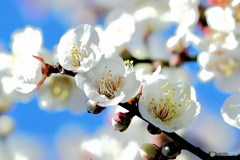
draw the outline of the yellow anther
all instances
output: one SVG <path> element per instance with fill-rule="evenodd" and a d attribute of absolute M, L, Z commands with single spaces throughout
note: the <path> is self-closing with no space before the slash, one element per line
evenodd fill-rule
<path fill-rule="evenodd" d="M 234 108 L 236 106 L 232 105 L 231 104 L 231 108 Z"/>
<path fill-rule="evenodd" d="M 66 98 L 69 94 L 70 93 L 66 90 L 64 90 L 59 97 L 61 101 L 62 100 L 65 100 Z"/>
<path fill-rule="evenodd" d="M 185 89 L 181 89 L 180 94 L 183 94 L 184 90 Z"/>
<path fill-rule="evenodd" d="M 103 77 L 101 81 L 100 80 L 99 93 L 104 95 L 108 98 L 111 99 L 115 97 L 115 91 L 119 90 L 118 89 L 119 78 L 118 76 L 116 80 L 115 81 L 112 77 L 111 71 L 110 69 L 107 75 L 108 76 Z"/>
<path fill-rule="evenodd" d="M 57 95 L 57 93 L 58 95 L 61 91 L 60 87 L 56 87 L 53 89 L 53 93 Z"/>
<path fill-rule="evenodd" d="M 71 49 L 70 48 L 69 52 L 64 52 L 68 55 L 67 56 L 74 67 L 78 67 L 81 66 L 81 61 L 85 58 L 89 56 L 89 54 L 85 48 L 84 47 L 80 48 L 74 45 L 76 44 L 74 42 L 73 45 Z"/>
<path fill-rule="evenodd" d="M 218 69 L 224 73 L 225 73 L 226 78 L 227 77 L 231 76 L 234 70 L 238 67 L 238 63 L 235 59 L 231 58 L 232 59 L 223 60 L 218 62 Z"/>
<path fill-rule="evenodd" d="M 169 82 L 168 83 L 167 81 L 166 86 L 169 86 Z"/>
<path fill-rule="evenodd" d="M 133 71 L 133 60 L 129 61 L 131 60 L 125 60 L 124 63 L 126 66 L 128 70 Z"/>

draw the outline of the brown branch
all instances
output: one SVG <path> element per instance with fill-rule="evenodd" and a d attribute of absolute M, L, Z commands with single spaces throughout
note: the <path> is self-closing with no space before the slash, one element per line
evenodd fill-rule
<path fill-rule="evenodd" d="M 200 148 L 193 145 L 184 139 L 174 132 L 170 133 L 169 132 L 161 131 L 173 140 L 177 142 L 178 143 L 180 148 L 188 151 L 194 154 L 200 158 L 204 160 L 211 160 L 209 159 L 216 160 L 221 160 L 239 158 L 240 156 L 236 156 L 222 157 L 217 156 L 211 157 L 210 154 L 209 154 L 205 152 L 201 149 Z M 137 116 L 148 123 L 151 124 L 151 123 L 142 117 L 138 109 L 137 104 L 121 103 L 119 105 L 128 110 L 130 113 L 135 115 L 136 116 Z"/>

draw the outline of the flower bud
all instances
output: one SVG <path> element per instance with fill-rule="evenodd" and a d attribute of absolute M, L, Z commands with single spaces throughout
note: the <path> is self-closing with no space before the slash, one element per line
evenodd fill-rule
<path fill-rule="evenodd" d="M 116 131 L 117 130 L 121 132 L 125 131 L 129 126 L 131 122 L 132 118 L 129 113 L 124 113 L 120 112 L 116 114 L 115 114 L 112 119 L 112 124 Z"/>
<path fill-rule="evenodd" d="M 182 43 L 181 39 L 178 38 L 180 37 L 175 36 L 170 38 L 169 38 L 166 44 L 166 46 L 170 53 L 178 53 L 176 54 L 183 52 L 184 48 L 183 44 Z"/>
<path fill-rule="evenodd" d="M 88 99 L 86 103 L 86 107 L 88 111 L 88 113 L 97 114 L 101 113 L 102 111 L 106 109 L 106 107 L 102 107 L 98 105 L 98 103 L 92 100 Z"/>
<path fill-rule="evenodd" d="M 169 62 L 170 64 L 170 66 L 174 67 L 178 66 L 183 63 L 183 62 L 180 56 L 179 55 L 175 55 L 173 56 L 172 56 Z"/>
<path fill-rule="evenodd" d="M 168 158 L 173 159 L 177 157 L 177 155 L 179 155 L 181 150 L 180 149 L 177 143 L 175 142 L 164 142 L 161 147 L 161 151 L 162 155 Z"/>
<path fill-rule="evenodd" d="M 12 118 L 8 116 L 0 116 L 0 137 L 5 137 L 7 136 L 13 131 L 14 127 L 14 122 Z"/>
<path fill-rule="evenodd" d="M 141 159 L 144 160 L 159 160 L 161 157 L 160 152 L 160 148 L 157 146 L 153 144 L 147 143 L 145 143 L 141 145 L 139 149 Z"/>
<path fill-rule="evenodd" d="M 2 113 L 9 109 L 11 106 L 11 102 L 6 98 L 2 96 L 0 98 L 0 113 Z"/>
<path fill-rule="evenodd" d="M 149 124 L 147 128 L 147 129 L 149 133 L 154 135 L 157 134 L 161 134 L 161 132 L 162 132 L 160 128 L 158 128 L 153 125 L 149 123 Z"/>

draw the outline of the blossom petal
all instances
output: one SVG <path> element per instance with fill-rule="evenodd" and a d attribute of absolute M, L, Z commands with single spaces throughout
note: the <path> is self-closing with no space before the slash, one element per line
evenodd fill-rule
<path fill-rule="evenodd" d="M 177 116 L 173 118 L 171 123 L 169 123 L 169 130 L 174 131 L 184 128 L 188 126 L 196 119 L 200 112 L 200 104 L 198 103 L 193 102 L 189 108 L 187 109 L 178 117 Z"/>
<path fill-rule="evenodd" d="M 87 82 L 84 86 L 84 91 L 87 97 L 92 100 L 96 102 L 104 102 L 108 101 L 108 98 L 104 95 L 100 95 L 98 92 L 97 88 L 92 85 L 88 83 Z"/>
<path fill-rule="evenodd" d="M 208 82 L 212 80 L 213 80 L 213 79 L 215 76 L 213 72 L 209 71 L 208 71 L 205 69 L 201 69 L 198 74 L 199 75 L 197 75 L 200 80 L 204 82 Z"/>
<path fill-rule="evenodd" d="M 215 84 L 219 90 L 220 89 L 222 91 L 230 93 L 232 93 L 236 91 L 240 88 L 240 73 L 238 70 L 238 72 L 233 74 L 229 77 L 228 77 L 223 74 L 220 75 L 220 74 L 216 76 L 216 78 L 214 80 Z"/>
<path fill-rule="evenodd" d="M 75 113 L 79 113 L 83 111 L 84 110 L 85 110 L 86 95 L 85 95 L 84 91 L 78 88 L 73 88 L 73 89 L 72 93 L 73 92 L 70 97 L 68 106 L 71 111 Z"/>
<path fill-rule="evenodd" d="M 235 93 L 237 94 L 234 94 L 225 100 L 225 101 L 221 108 L 221 113 L 223 118 L 225 122 L 232 126 L 240 128 L 239 127 L 239 118 L 240 112 L 239 105 L 240 93 Z"/>
<path fill-rule="evenodd" d="M 135 96 L 139 91 L 141 85 L 141 81 L 136 79 L 136 74 L 137 73 L 133 72 L 129 74 L 125 77 L 124 77 L 120 83 L 123 83 L 124 85 L 121 89 L 120 95 L 125 95 L 123 100 L 122 98 L 121 102 L 123 103 L 127 102 L 127 101 Z M 118 91 L 116 91 L 116 95 L 118 95 Z"/>

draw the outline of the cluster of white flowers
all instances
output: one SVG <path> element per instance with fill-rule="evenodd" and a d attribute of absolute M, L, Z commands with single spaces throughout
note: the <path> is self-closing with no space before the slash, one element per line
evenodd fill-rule
<path fill-rule="evenodd" d="M 61 66 L 65 69 L 75 74 L 75 81 L 68 76 L 51 75 L 49 68 L 49 64 L 45 63 L 39 54 L 31 58 L 30 63 L 25 62 L 25 65 L 22 64 L 16 68 L 14 75 L 18 75 L 16 81 L 20 81 L 16 87 L 18 91 L 25 93 L 29 93 L 35 88 L 40 89 L 40 94 L 39 103 L 41 107 L 50 110 L 57 109 L 61 109 L 67 106 L 76 113 L 84 110 L 86 98 L 96 102 L 100 107 L 116 106 L 120 103 L 125 103 L 136 96 L 139 92 L 142 86 L 142 91 L 139 102 L 139 109 L 143 117 L 151 123 L 164 130 L 170 132 L 185 128 L 195 120 L 200 111 L 200 106 L 196 99 L 195 91 L 192 87 L 184 82 L 173 83 L 168 80 L 159 74 L 161 66 L 154 72 L 152 76 L 140 76 L 144 79 L 139 78 L 133 68 L 133 61 L 125 61 L 115 52 L 109 52 L 106 48 L 108 43 L 104 42 L 106 44 L 101 43 L 101 39 L 92 25 L 84 24 L 68 31 L 63 35 L 57 47 L 57 58 Z M 40 52 L 48 61 L 51 60 L 51 56 L 46 53 Z M 127 14 L 121 16 L 128 16 Z M 23 59 L 25 55 L 20 58 Z"/>
<path fill-rule="evenodd" d="M 232 93 L 236 92 L 240 87 L 239 83 L 240 77 L 239 67 L 240 57 L 238 53 L 240 49 L 239 40 L 239 7 L 240 3 L 238 0 L 228 1 L 215 1 L 211 1 L 212 6 L 205 10 L 206 21 L 208 25 L 205 29 L 204 36 L 200 38 L 196 45 L 202 52 L 198 55 L 198 62 L 200 66 L 200 70 L 198 74 L 198 78 L 203 82 L 208 82 L 213 80 L 217 88 L 223 92 Z M 236 116 L 240 115 L 240 110 L 236 109 L 239 103 L 236 97 L 239 94 L 235 94 L 226 100 L 222 107 L 221 112 L 224 119 L 230 125 L 238 127 L 239 120 Z"/>
<path fill-rule="evenodd" d="M 0 87 L 0 111 L 10 106 L 16 96 L 19 100 L 20 95 L 16 90 L 26 94 L 21 96 L 21 100 L 28 100 L 33 94 L 34 89 L 39 89 L 39 104 L 41 108 L 48 110 L 60 110 L 68 108 L 75 113 L 79 113 L 85 110 L 87 100 L 94 101 L 100 107 L 117 106 L 122 103 L 129 103 L 138 99 L 136 107 L 144 119 L 161 130 L 168 132 L 174 132 L 189 126 L 200 115 L 201 105 L 197 100 L 195 90 L 190 84 L 191 80 L 189 75 L 182 65 L 186 61 L 196 61 L 199 66 L 197 76 L 198 80 L 205 83 L 212 81 L 218 90 L 234 94 L 226 100 L 221 109 L 223 119 L 232 126 L 240 128 L 239 93 L 234 93 L 240 89 L 240 56 L 238 52 L 240 48 L 239 40 L 240 34 L 240 0 L 234 0 L 209 0 L 210 7 L 202 5 L 199 0 L 181 0 L 159 1 L 151 0 L 147 1 L 135 0 L 127 3 L 120 0 L 114 2 L 107 0 L 102 0 L 98 2 L 85 0 L 81 2 L 72 0 L 67 3 L 62 0 L 57 3 L 55 10 L 63 8 L 67 11 L 73 9 L 71 22 L 76 23 L 88 21 L 94 23 L 98 17 L 106 15 L 104 25 L 96 25 L 82 24 L 66 32 L 61 38 L 54 52 L 50 54 L 48 50 L 43 47 L 43 38 L 40 29 L 30 27 L 14 32 L 11 45 L 12 53 L 6 53 L 0 50 L 0 72 L 1 76 Z M 111 141 L 115 145 L 115 139 L 104 137 L 98 148 L 106 141 Z M 82 143 L 82 148 L 92 148 L 91 141 Z M 76 12 L 80 12 L 88 15 L 85 19 L 81 16 L 79 21 Z M 174 27 L 175 31 L 170 36 L 166 34 L 168 28 Z M 197 50 L 197 54 L 190 53 L 192 45 Z M 73 8 L 80 3 L 82 8 L 77 11 Z M 98 151 L 102 154 L 110 154 L 106 151 Z M 91 5 L 92 12 L 86 9 Z M 140 62 L 152 62 L 144 64 Z M 100 5 L 101 11 L 97 9 Z M 52 5 L 56 2 L 52 0 Z M 67 74 L 60 75 L 54 73 Z"/>

